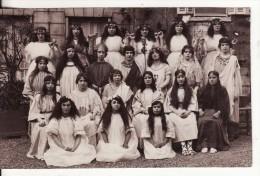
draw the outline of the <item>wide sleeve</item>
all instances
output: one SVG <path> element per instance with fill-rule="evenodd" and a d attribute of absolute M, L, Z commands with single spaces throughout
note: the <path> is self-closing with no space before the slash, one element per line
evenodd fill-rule
<path fill-rule="evenodd" d="M 234 93 L 235 97 L 240 97 L 238 96 L 242 95 L 242 81 L 240 71 L 240 66 L 237 59 L 236 58 L 235 72 L 234 76 L 235 84 Z M 232 56 L 235 57 L 237 56 Z"/>
<path fill-rule="evenodd" d="M 53 118 L 53 120 L 52 118 L 47 126 L 47 127 L 46 131 L 48 135 L 52 136 L 53 134 L 58 136 L 59 132 L 58 129 L 59 125 L 57 119 Z"/>
<path fill-rule="evenodd" d="M 147 119 L 146 121 L 143 121 L 145 122 L 141 125 L 143 126 L 142 129 L 141 134 L 141 138 L 151 138 L 151 131 L 149 130 L 148 121 Z"/>
<path fill-rule="evenodd" d="M 188 110 L 195 111 L 199 110 L 198 109 L 198 105 L 197 96 L 195 92 L 193 92 L 191 98 L 190 103 L 188 107 Z"/>
<path fill-rule="evenodd" d="M 131 120 L 130 121 L 130 117 L 128 121 L 129 121 L 129 127 L 126 128 L 125 133 L 125 134 L 129 132 L 130 131 L 131 132 L 135 132 L 134 127 Z"/>
<path fill-rule="evenodd" d="M 202 69 L 199 63 L 195 61 L 195 70 L 196 84 L 198 84 L 200 86 L 204 85 L 203 84 L 203 78 L 204 80 L 203 75 Z"/>
<path fill-rule="evenodd" d="M 45 117 L 41 114 L 40 113 L 41 109 L 40 104 L 40 96 L 42 95 L 38 94 L 34 97 L 34 98 L 32 103 L 30 107 L 28 118 L 28 121 L 32 121 L 37 119 L 39 118 L 43 118 Z"/>
<path fill-rule="evenodd" d="M 100 114 L 104 111 L 102 102 L 100 98 L 100 97 L 95 90 L 91 90 L 91 92 L 90 92 L 92 97 L 93 103 L 93 111 L 92 109 L 93 114 L 97 114 L 96 113 Z"/>
<path fill-rule="evenodd" d="M 133 100 L 132 107 L 134 115 L 138 114 L 139 113 L 145 111 L 145 109 L 142 103 L 141 96 L 141 90 L 139 89 L 136 93 Z"/>
<path fill-rule="evenodd" d="M 74 121 L 73 119 L 74 127 L 74 134 L 75 138 L 77 135 L 81 135 L 82 136 L 86 135 L 85 131 L 84 130 L 80 119 L 77 117 Z"/>
<path fill-rule="evenodd" d="M 166 120 L 167 126 L 166 137 L 169 138 L 175 138 L 175 132 L 173 124 L 169 119 L 169 118 L 166 114 Z"/>
<path fill-rule="evenodd" d="M 171 104 L 171 96 L 172 86 L 168 91 L 166 95 L 166 97 L 164 103 L 164 109 L 165 113 L 169 113 L 173 111 L 173 106 Z"/>
<path fill-rule="evenodd" d="M 34 92 L 31 87 L 30 85 L 31 79 L 29 75 L 26 79 L 24 86 L 24 88 L 22 94 L 28 96 L 28 95 L 32 95 L 33 97 Z"/>
<path fill-rule="evenodd" d="M 109 97 L 108 98 L 109 85 L 111 84 L 107 84 L 104 89 L 103 93 L 102 94 L 102 100 L 103 106 L 105 109 L 107 105 L 107 101 Z"/>

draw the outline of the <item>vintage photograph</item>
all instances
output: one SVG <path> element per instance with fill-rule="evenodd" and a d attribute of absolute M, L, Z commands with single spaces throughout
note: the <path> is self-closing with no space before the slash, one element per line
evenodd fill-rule
<path fill-rule="evenodd" d="M 232 168 L 236 167 L 251 168 L 253 164 L 251 102 L 251 29 L 251 7 L 228 7 L 126 7 L 44 8 L 4 8 L 0 10 L 0 169 L 43 169 L 66 168 L 179 168 L 183 167 L 206 168 Z"/>

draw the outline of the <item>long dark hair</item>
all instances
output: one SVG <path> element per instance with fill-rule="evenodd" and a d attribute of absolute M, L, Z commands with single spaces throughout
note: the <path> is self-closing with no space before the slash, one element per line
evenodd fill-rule
<path fill-rule="evenodd" d="M 57 66 L 56 73 L 56 80 L 58 81 L 60 78 L 62 74 L 63 70 L 66 66 L 69 59 L 68 60 L 68 55 L 67 48 L 62 55 L 60 60 Z M 72 57 L 72 61 L 75 65 L 80 71 L 80 72 L 84 72 L 85 70 L 85 69 L 82 64 L 79 58 L 79 57 L 75 51 L 73 58 Z M 74 47 L 72 44 L 71 47 L 72 48 L 74 49 Z"/>
<path fill-rule="evenodd" d="M 39 62 L 43 60 L 44 62 L 45 60 L 46 66 L 46 67 L 43 71 L 49 74 L 53 74 L 49 71 L 48 72 L 48 68 L 47 65 L 49 60 L 47 60 L 49 59 L 43 56 L 39 56 L 35 58 L 36 65 L 34 70 L 32 71 L 29 77 L 30 83 L 30 87 L 32 87 L 32 84 L 35 77 L 40 71 L 38 67 Z"/>
<path fill-rule="evenodd" d="M 115 26 L 116 29 L 115 36 L 120 36 L 122 39 L 123 35 L 116 22 L 112 21 L 108 23 L 107 23 L 104 28 L 103 33 L 101 35 L 101 42 L 106 42 L 104 41 L 108 38 L 109 34 L 108 31 L 108 27 L 112 25 Z"/>
<path fill-rule="evenodd" d="M 190 37 L 188 28 L 183 20 L 179 17 L 178 18 L 176 17 L 174 22 L 172 24 L 168 32 L 168 34 L 166 38 L 166 44 L 169 49 L 170 49 L 170 43 L 173 36 L 177 35 L 177 33 L 175 29 L 176 26 L 180 24 L 183 26 L 183 30 L 182 33 L 187 40 L 189 45 L 190 41 L 190 38 L 192 37 Z"/>
<path fill-rule="evenodd" d="M 69 114 L 70 118 L 75 119 L 77 115 L 78 117 L 79 115 L 79 113 L 74 102 L 71 99 L 64 96 L 60 98 L 60 99 L 55 106 L 53 111 L 50 117 L 50 121 L 53 118 L 58 119 L 56 120 L 61 119 L 61 118 L 63 114 L 61 106 L 62 104 L 69 101 L 71 105 L 71 110 L 70 108 Z"/>
<path fill-rule="evenodd" d="M 78 39 L 78 43 L 80 46 L 84 46 L 88 47 L 89 45 L 89 43 L 87 41 L 82 28 L 80 25 L 81 24 L 76 24 L 71 26 L 70 25 L 69 34 L 68 32 L 68 37 L 66 39 L 66 44 L 69 44 L 74 40 L 73 29 L 77 28 L 80 31 Z"/>
<path fill-rule="evenodd" d="M 113 98 L 109 102 L 101 118 L 100 123 L 103 122 L 103 127 L 104 129 L 108 129 L 111 123 L 112 112 L 113 112 L 112 106 L 111 104 L 112 100 L 115 100 L 119 102 L 120 106 L 120 110 L 119 108 L 118 112 L 120 115 L 123 121 L 125 128 L 129 128 L 130 127 L 129 124 L 129 118 L 131 121 L 131 117 L 128 112 L 121 97 L 119 96 L 117 96 Z"/>
<path fill-rule="evenodd" d="M 43 99 L 47 94 L 48 90 L 46 86 L 49 81 L 53 82 L 54 86 L 53 90 L 51 91 L 53 96 L 52 95 L 52 100 L 54 103 L 55 104 L 57 103 L 56 92 L 56 82 L 55 78 L 51 75 L 47 75 L 44 79 L 44 82 L 42 90 L 40 97 L 40 103 L 44 102 L 43 101 Z"/>
<path fill-rule="evenodd" d="M 225 27 L 223 22 L 221 22 L 221 20 L 217 18 L 216 18 L 212 20 L 207 32 L 207 33 L 209 37 L 213 38 L 214 34 L 214 30 L 213 26 L 217 23 L 220 23 L 220 34 L 224 37 L 228 37 L 227 31 Z"/>
<path fill-rule="evenodd" d="M 152 48 L 148 56 L 147 64 L 150 68 L 151 67 L 154 61 L 152 57 L 152 56 L 155 52 L 159 54 L 159 58 L 162 63 L 164 63 L 168 64 L 168 62 L 167 62 L 164 54 L 162 50 L 158 47 L 153 47 L 155 48 Z"/>
<path fill-rule="evenodd" d="M 180 102 L 179 104 L 178 95 L 178 90 L 180 86 L 177 81 L 177 77 L 180 73 L 184 75 L 185 76 L 186 74 L 184 70 L 180 69 L 177 69 L 179 70 L 176 70 L 175 75 L 174 85 L 173 85 L 171 93 L 171 105 L 173 105 L 176 109 L 179 108 Z M 182 103 L 184 109 L 187 109 L 190 103 L 193 91 L 191 87 L 188 84 L 186 76 L 185 79 L 183 86 L 185 94 L 184 96 L 184 100 L 183 105 Z"/>
<path fill-rule="evenodd" d="M 147 25 L 145 24 L 137 28 L 137 30 L 135 32 L 135 42 L 140 42 L 142 37 L 141 32 L 141 31 L 144 27 L 148 29 L 148 31 L 149 31 L 147 36 L 147 40 L 155 42 L 156 40 L 154 34 L 154 30 L 149 26 L 151 25 Z"/>
<path fill-rule="evenodd" d="M 153 91 L 154 93 L 157 89 L 156 88 L 155 80 L 153 76 L 153 73 L 150 71 L 145 71 L 142 77 L 141 84 L 140 85 L 140 89 L 142 93 L 146 88 L 146 86 L 144 80 L 145 75 L 150 75 L 152 78 L 151 88 Z"/>
<path fill-rule="evenodd" d="M 148 112 L 149 116 L 147 122 L 148 120 L 149 131 L 150 129 L 151 135 L 152 137 L 154 133 L 154 120 L 155 116 L 159 116 L 161 117 L 162 129 L 163 130 L 166 132 L 167 130 L 166 117 L 164 111 L 163 103 L 159 101 L 156 101 L 152 102 L 152 103 L 151 107 L 148 108 Z M 154 105 L 158 105 L 158 103 L 161 107 L 161 113 L 157 115 L 155 115 L 153 111 L 153 107 Z"/>

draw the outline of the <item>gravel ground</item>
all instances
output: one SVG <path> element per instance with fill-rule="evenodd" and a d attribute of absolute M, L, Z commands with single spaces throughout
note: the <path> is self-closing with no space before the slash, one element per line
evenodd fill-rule
<path fill-rule="evenodd" d="M 94 161 L 87 165 L 83 165 L 71 167 L 72 168 L 150 168 L 183 167 L 252 167 L 252 136 L 242 135 L 241 134 L 240 138 L 232 142 L 231 143 L 231 147 L 229 151 L 218 152 L 215 154 L 206 154 L 198 153 L 193 156 L 182 156 L 178 150 L 176 157 L 172 159 L 154 160 L 145 160 L 143 156 L 135 160 L 131 161 L 125 161 L 113 163 L 105 163 Z M 26 154 L 29 148 L 30 142 L 28 137 L 24 136 L 23 137 L 7 139 L 0 139 L 0 154 L 1 158 L 0 163 L 0 168 L 5 169 L 21 169 L 54 168 L 58 167 L 50 167 L 46 166 L 45 162 L 37 159 L 26 158 Z"/>

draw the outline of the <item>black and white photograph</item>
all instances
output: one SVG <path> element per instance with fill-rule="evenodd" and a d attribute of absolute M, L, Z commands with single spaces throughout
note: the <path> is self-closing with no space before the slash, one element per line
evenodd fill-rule
<path fill-rule="evenodd" d="M 255 136 L 258 129 L 256 117 L 255 91 L 257 75 L 251 70 L 259 69 L 256 60 L 259 55 L 259 32 L 259 25 L 256 10 L 252 5 L 239 4 L 219 6 L 213 5 L 205 6 L 199 3 L 176 5 L 163 3 L 157 7 L 148 3 L 130 6 L 108 6 L 100 5 L 56 8 L 43 6 L 29 8 L 12 6 L 0 8 L 0 167 L 4 176 L 33 171 L 40 174 L 64 175 L 62 171 L 76 175 L 84 174 L 95 175 L 103 175 L 107 172 L 97 173 L 105 169 L 120 171 L 126 170 L 128 175 L 142 169 L 142 174 L 148 172 L 153 175 L 153 168 L 157 174 L 166 172 L 179 173 L 186 169 L 192 174 L 199 169 L 204 169 L 203 174 L 220 175 L 244 174 L 252 175 L 259 160 L 259 140 L 259 136 Z M 114 175 L 110 172 L 104 175 Z"/>

